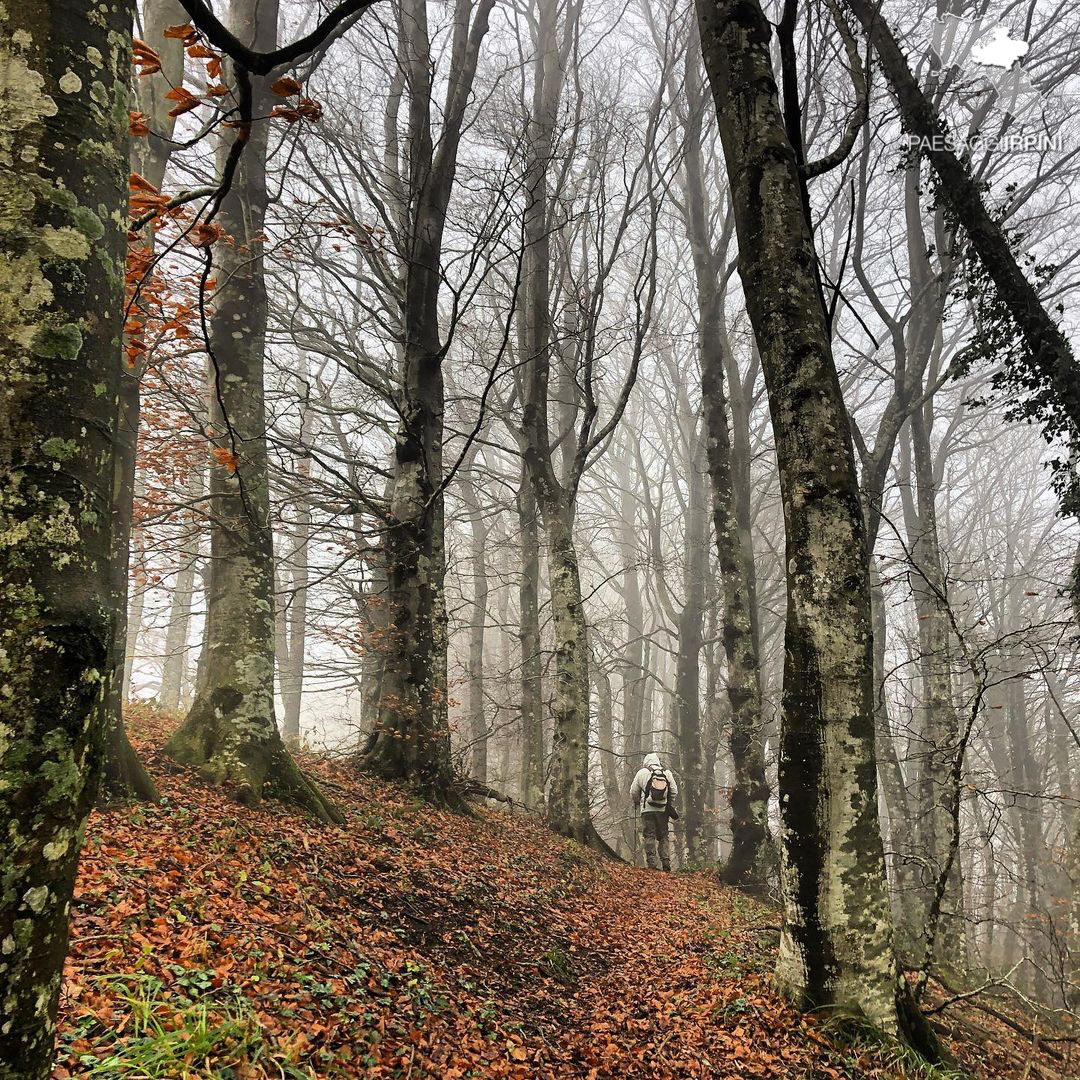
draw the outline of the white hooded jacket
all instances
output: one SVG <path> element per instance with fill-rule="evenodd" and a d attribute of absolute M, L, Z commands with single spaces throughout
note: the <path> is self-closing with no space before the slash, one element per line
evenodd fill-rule
<path fill-rule="evenodd" d="M 672 772 L 666 768 L 662 768 L 659 755 L 655 753 L 651 753 L 645 756 L 643 766 L 636 774 L 631 786 L 630 793 L 631 804 L 636 807 L 636 811 L 639 815 L 645 813 L 664 813 L 665 811 L 650 807 L 646 807 L 646 789 L 653 769 L 661 769 L 667 779 L 669 786 L 669 807 L 678 794 L 678 787 Z"/>

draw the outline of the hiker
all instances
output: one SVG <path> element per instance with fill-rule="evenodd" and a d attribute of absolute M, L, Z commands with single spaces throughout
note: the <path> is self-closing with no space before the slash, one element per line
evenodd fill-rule
<path fill-rule="evenodd" d="M 633 781 L 630 792 L 631 801 L 640 815 L 647 865 L 651 869 L 671 870 L 668 830 L 669 817 L 678 818 L 673 802 L 678 793 L 678 788 L 672 773 L 663 767 L 658 753 L 649 753 L 645 758 Z"/>

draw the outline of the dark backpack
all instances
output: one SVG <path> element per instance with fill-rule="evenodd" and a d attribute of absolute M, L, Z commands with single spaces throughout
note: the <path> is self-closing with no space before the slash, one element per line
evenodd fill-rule
<path fill-rule="evenodd" d="M 650 766 L 650 777 L 645 786 L 644 791 L 645 811 L 666 811 L 669 805 L 670 787 L 666 774 L 663 769 Z"/>

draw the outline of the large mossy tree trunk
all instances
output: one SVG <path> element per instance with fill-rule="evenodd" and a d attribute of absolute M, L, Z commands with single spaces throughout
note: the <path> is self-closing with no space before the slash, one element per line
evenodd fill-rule
<path fill-rule="evenodd" d="M 266 163 L 269 128 L 264 121 L 253 125 L 233 183 L 222 203 L 218 221 L 233 241 L 215 247 L 215 271 L 221 283 L 215 294 L 210 324 L 209 422 L 216 448 L 209 475 L 212 567 L 208 593 L 206 665 L 203 682 L 181 727 L 165 747 L 177 761 L 195 766 L 208 781 L 228 787 L 239 800 L 250 804 L 269 796 L 299 806 L 323 821 L 340 821 L 343 817 L 302 773 L 285 746 L 274 718 L 274 577 L 264 403 L 264 355 L 268 304 L 261 239 L 267 204 Z M 233 33 L 259 50 L 273 49 L 277 39 L 277 5 L 256 0 L 234 0 L 231 11 Z M 275 99 L 265 80 L 254 80 L 253 115 L 268 116 Z"/>
<path fill-rule="evenodd" d="M 591 819 L 589 768 L 590 687 L 589 682 L 588 628 L 584 613 L 577 554 L 573 540 L 573 516 L 561 507 L 551 504 L 545 516 L 554 638 L 555 670 L 552 709 L 554 721 L 547 812 L 548 824 L 559 834 L 596 847 L 597 835 Z"/>
<path fill-rule="evenodd" d="M 826 1008 L 863 1016 L 886 1031 L 907 1036 L 929 1052 L 934 1044 L 919 1020 L 895 958 L 877 799 L 870 597 L 865 531 L 852 447 L 817 276 L 816 258 L 795 155 L 780 112 L 770 50 L 771 28 L 757 0 L 697 0 L 703 54 L 716 106 L 739 242 L 739 271 L 763 366 L 773 426 L 786 529 L 787 607 L 783 709 L 779 770 L 782 835 L 781 872 L 783 923 L 777 981 L 801 1007 Z"/>
<path fill-rule="evenodd" d="M 0 1076 L 5 1080 L 44 1080 L 51 1072 L 57 1004 L 68 937 L 69 912 L 84 827 L 100 778 L 104 744 L 103 709 L 113 669 L 115 626 L 110 558 L 112 486 L 124 291 L 131 2 L 104 8 L 78 0 L 25 0 L 0 9 L 0 361 L 4 393 L 0 403 L 0 764 L 0 814 L 5 837 L 0 850 Z"/>

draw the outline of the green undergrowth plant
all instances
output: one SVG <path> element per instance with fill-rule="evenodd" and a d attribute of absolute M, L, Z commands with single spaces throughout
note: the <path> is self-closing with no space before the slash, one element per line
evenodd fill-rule
<path fill-rule="evenodd" d="M 87 1013 L 69 1034 L 69 1041 L 81 1044 L 78 1058 L 84 1077 L 100 1080 L 171 1080 L 182 1077 L 222 1080 L 263 1075 L 292 1080 L 311 1080 L 311 1073 L 296 1066 L 267 1042 L 251 1004 L 237 988 L 224 988 L 209 994 L 193 975 L 189 986 L 167 989 L 159 978 L 147 975 L 102 976 L 117 1000 L 126 1006 L 127 1018 L 118 1028 L 105 1028 Z"/>
<path fill-rule="evenodd" d="M 864 1018 L 846 1012 L 826 1015 L 820 1030 L 830 1041 L 846 1065 L 865 1067 L 867 1061 L 887 1075 L 894 1076 L 899 1080 L 973 1080 L 970 1073 L 951 1064 L 933 1064 L 928 1062 L 912 1048 L 888 1035 Z"/>

